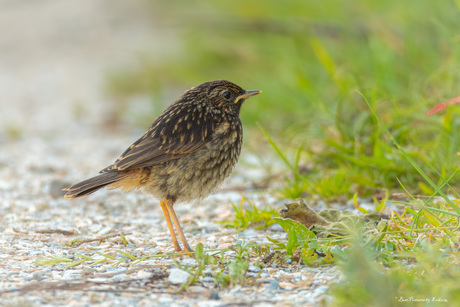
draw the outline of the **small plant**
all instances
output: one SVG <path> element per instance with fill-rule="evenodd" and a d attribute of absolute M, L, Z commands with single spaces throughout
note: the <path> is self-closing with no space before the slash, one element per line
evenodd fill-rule
<path fill-rule="evenodd" d="M 235 218 L 232 220 L 223 221 L 219 223 L 227 227 L 231 227 L 235 228 L 239 230 L 243 230 L 249 227 L 252 227 L 256 229 L 262 229 L 270 226 L 276 222 L 272 219 L 278 215 L 275 209 L 271 208 L 267 206 L 263 209 L 258 209 L 254 204 L 244 197 L 242 197 L 238 208 L 234 203 L 232 205 L 235 211 Z M 245 202 L 249 203 L 250 209 L 245 209 L 244 206 Z"/>
<path fill-rule="evenodd" d="M 255 246 L 251 243 L 244 242 L 236 247 L 236 256 L 232 257 L 226 256 L 223 251 L 212 256 L 209 251 L 205 252 L 201 243 L 197 245 L 195 253 L 197 264 L 186 266 L 181 266 L 179 262 L 175 262 L 176 266 L 189 272 L 191 276 L 187 283 L 182 284 L 181 290 L 185 290 L 189 286 L 198 282 L 207 274 L 212 276 L 217 284 L 221 287 L 226 287 L 238 284 L 244 284 L 247 282 L 245 275 L 250 262 L 251 254 L 252 254 L 250 250 Z"/>
<path fill-rule="evenodd" d="M 304 248 L 309 247 L 313 248 L 318 247 L 318 240 L 315 234 L 300 223 L 296 221 L 289 219 L 276 218 L 276 221 L 281 225 L 288 235 L 288 240 L 285 244 L 273 239 L 268 239 L 274 243 L 279 244 L 279 247 L 285 248 L 288 256 L 293 256 L 294 251 L 300 248 Z"/>
<path fill-rule="evenodd" d="M 275 218 L 275 219 L 283 228 L 286 232 L 288 236 L 286 243 L 270 238 L 267 239 L 276 245 L 279 250 L 285 251 L 285 259 L 289 262 L 298 262 L 302 261 L 303 264 L 310 266 L 315 266 L 333 263 L 334 261 L 331 247 L 342 242 L 333 238 L 318 238 L 315 234 L 300 223 L 291 219 Z M 320 258 L 318 253 L 321 252 L 322 256 Z"/>
<path fill-rule="evenodd" d="M 96 258 L 81 254 L 76 254 L 73 259 L 56 255 L 52 255 L 49 257 L 40 259 L 35 262 L 35 265 L 54 265 L 64 263 L 69 263 L 63 268 L 66 269 L 82 264 L 86 264 L 90 266 L 94 266 L 106 262 L 113 262 L 112 266 L 116 266 L 123 262 L 133 260 L 139 260 L 134 256 L 122 251 L 116 251 L 126 257 L 118 258 L 114 257 L 110 255 L 97 252 L 102 258 Z"/>
<path fill-rule="evenodd" d="M 398 202 L 407 206 L 401 215 L 394 211 L 388 221 L 379 223 L 375 232 L 366 236 L 357 234 L 342 258 L 341 266 L 345 276 L 345 282 L 335 285 L 332 289 L 335 306 L 395 306 L 403 302 L 410 302 L 418 306 L 430 304 L 437 305 L 450 305 L 460 299 L 460 288 L 456 282 L 460 276 L 460 272 L 458 268 L 459 214 L 458 202 L 449 198 L 442 189 L 447 185 L 458 198 L 457 193 L 450 186 L 449 181 L 455 175 L 456 171 L 446 180 L 430 165 L 431 170 L 440 177 L 441 184 L 435 184 L 392 135 L 371 106 L 365 99 L 374 116 L 401 153 L 428 184 L 422 189 L 431 194 L 425 201 L 416 198 L 400 183 L 411 199 L 411 202 Z M 443 201 L 433 204 L 433 197 L 440 195 Z M 383 208 L 384 204 L 376 207 Z"/>
<path fill-rule="evenodd" d="M 234 260 L 228 261 L 225 267 L 226 269 L 218 272 L 215 277 L 221 286 L 230 286 L 238 284 L 246 284 L 246 279 L 245 274 L 249 265 L 250 259 L 250 253 L 249 248 L 252 247 L 252 244 L 244 242 L 242 244 L 238 245 L 236 250 L 237 254 Z M 228 274 L 224 272 L 228 270 Z"/>
<path fill-rule="evenodd" d="M 98 258 L 85 255 L 81 254 L 75 254 L 73 258 L 69 258 L 57 255 L 51 255 L 47 257 L 39 259 L 33 264 L 38 265 L 56 265 L 58 264 L 69 263 L 63 268 L 66 269 L 83 264 L 94 266 L 106 262 L 110 263 L 113 266 L 117 266 L 125 262 L 129 263 L 131 265 L 135 265 L 147 259 L 152 258 L 158 258 L 170 256 L 176 256 L 181 254 L 158 254 L 146 256 L 137 257 L 129 253 L 117 249 L 118 256 L 116 257 L 107 254 L 95 252 L 103 258 Z"/>
<path fill-rule="evenodd" d="M 458 283 L 460 276 L 458 255 L 450 253 L 439 245 L 421 239 L 417 245 L 411 248 L 411 259 L 406 256 L 395 260 L 390 267 L 382 265 L 379 261 L 382 257 L 376 257 L 376 251 L 370 246 L 359 244 L 353 244 L 353 247 L 345 251 L 345 256 L 340 265 L 346 279 L 339 283 L 332 285 L 331 292 L 334 298 L 333 306 L 399 306 L 403 303 L 408 303 L 412 306 L 446 306 L 455 305 L 460 299 L 460 287 Z M 411 260 L 410 266 L 407 261 Z"/>

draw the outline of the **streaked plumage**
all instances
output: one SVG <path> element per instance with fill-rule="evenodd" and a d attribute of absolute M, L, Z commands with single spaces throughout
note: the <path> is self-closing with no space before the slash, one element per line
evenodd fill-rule
<path fill-rule="evenodd" d="M 114 163 L 100 171 L 100 175 L 76 184 L 68 188 L 65 198 L 83 197 L 94 192 L 103 187 L 120 188 L 127 190 L 139 188 L 144 192 L 166 201 L 162 205 L 176 250 L 180 249 L 169 219 L 176 219 L 172 205 L 177 201 L 188 201 L 206 196 L 230 174 L 239 157 L 242 141 L 242 126 L 239 116 L 241 106 L 246 98 L 260 93 L 260 91 L 245 91 L 240 87 L 226 80 L 216 80 L 201 84 L 188 90 L 175 102 L 168 107 L 152 124 L 143 136 L 129 147 Z M 191 251 L 177 222 L 176 227 L 183 242 L 185 250 Z"/>

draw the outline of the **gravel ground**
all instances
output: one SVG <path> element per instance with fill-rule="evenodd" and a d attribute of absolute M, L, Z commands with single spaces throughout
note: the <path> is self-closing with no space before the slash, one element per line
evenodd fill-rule
<path fill-rule="evenodd" d="M 103 306 L 191 305 L 220 306 L 239 304 L 244 305 L 312 305 L 320 299 L 331 281 L 337 279 L 339 274 L 334 267 L 312 268 L 296 265 L 281 266 L 274 264 L 261 269 L 251 264 L 246 274 L 246 278 L 257 277 L 252 285 L 218 289 L 210 273 L 185 291 L 180 291 L 180 284 L 170 274 L 176 266 L 170 257 L 152 258 L 135 265 L 104 263 L 97 265 L 82 264 L 70 269 L 64 269 L 65 264 L 42 266 L 34 264 L 37 260 L 54 255 L 77 259 L 76 255 L 81 254 L 99 259 L 103 258 L 98 252 L 122 259 L 119 250 L 137 256 L 146 256 L 173 252 L 172 244 L 158 202 L 140 193 L 103 190 L 87 198 L 68 201 L 62 198 L 60 189 L 68 183 L 83 178 L 104 165 L 96 162 L 102 160 L 111 161 L 110 153 L 127 143 L 129 138 L 118 135 L 116 142 L 102 135 L 47 142 L 38 139 L 9 143 L 6 151 L 0 152 L 0 195 L 2 224 L 0 238 L 0 304 L 9 305 L 41 304 L 78 306 L 88 303 L 97 303 Z M 177 211 L 191 246 L 202 243 L 205 249 L 236 247 L 241 241 L 267 243 L 266 236 L 282 239 L 286 234 L 277 226 L 262 230 L 249 229 L 240 234 L 215 223 L 229 218 L 233 215 L 231 203 L 239 203 L 240 193 L 226 191 L 237 190 L 245 181 L 243 176 L 237 174 L 225 183 L 224 190 L 198 203 L 177 205 Z M 267 196 L 247 192 L 248 196 L 260 207 L 270 203 L 275 207 L 279 205 L 277 201 Z M 84 162 L 80 158 L 97 146 L 106 150 L 94 151 Z M 194 259 L 186 257 L 178 261 L 184 265 L 194 264 Z M 128 245 L 122 245 L 121 235 L 125 235 Z M 74 239 L 82 240 L 69 246 Z M 229 251 L 228 256 L 234 256 L 235 252 Z"/>
<path fill-rule="evenodd" d="M 46 266 L 34 264 L 37 260 L 55 255 L 76 259 L 78 254 L 102 259 L 101 253 L 122 259 L 121 251 L 137 256 L 145 256 L 173 252 L 172 244 L 158 201 L 137 192 L 101 191 L 84 199 L 64 200 L 60 188 L 93 175 L 112 161 L 143 132 L 128 126 L 107 127 L 102 124 L 110 107 L 110 102 L 101 90 L 106 70 L 115 67 L 137 65 L 133 59 L 138 50 L 152 49 L 164 54 L 175 39 L 166 30 L 155 30 L 145 18 L 141 1 L 101 0 L 76 1 L 48 0 L 38 2 L 31 0 L 14 1 L 0 0 L 0 148 L 0 273 L 0 305 L 11 306 L 79 306 L 93 304 L 104 306 L 231 306 L 239 305 L 268 306 L 274 305 L 299 306 L 314 306 L 328 297 L 323 294 L 331 282 L 341 276 L 335 267 L 312 268 L 298 265 L 270 265 L 262 269 L 250 264 L 246 277 L 255 281 L 243 287 L 218 288 L 210 273 L 184 291 L 180 290 L 184 276 L 171 257 L 150 258 L 135 265 L 121 264 L 117 266 L 107 262 L 92 266 L 86 263 L 67 269 L 61 264 Z M 261 208 L 268 204 L 281 208 L 282 203 L 262 193 L 251 192 L 250 187 L 264 175 L 262 170 L 250 166 L 253 158 L 246 154 L 232 177 L 215 194 L 200 202 L 176 205 L 176 210 L 191 246 L 202 243 L 205 249 L 232 248 L 244 241 L 267 242 L 266 237 L 285 238 L 285 233 L 277 226 L 262 230 L 249 229 L 239 234 L 216 223 L 233 217 L 232 203 L 239 203 L 242 192 Z M 195 259 L 183 258 L 176 261 L 183 265 L 193 265 Z M 85 116 L 75 119 L 75 108 Z M 236 252 L 229 250 L 227 255 L 232 258 Z"/>

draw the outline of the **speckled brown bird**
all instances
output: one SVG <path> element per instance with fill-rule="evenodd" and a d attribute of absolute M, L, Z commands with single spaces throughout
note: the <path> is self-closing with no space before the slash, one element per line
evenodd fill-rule
<path fill-rule="evenodd" d="M 65 198 L 84 197 L 104 187 L 132 190 L 138 188 L 144 192 L 162 200 L 161 205 L 172 239 L 176 251 L 181 251 L 172 223 L 174 223 L 184 247 L 184 252 L 192 252 L 183 232 L 173 207 L 175 203 L 192 200 L 205 197 L 230 174 L 240 155 L 243 131 L 239 116 L 240 108 L 246 99 L 262 92 L 258 90 L 246 91 L 235 84 L 225 80 L 216 80 L 201 84 L 188 90 L 175 102 L 168 107 L 152 124 L 142 137 L 131 145 L 114 163 L 100 171 L 99 175 L 76 184 L 66 189 Z"/>

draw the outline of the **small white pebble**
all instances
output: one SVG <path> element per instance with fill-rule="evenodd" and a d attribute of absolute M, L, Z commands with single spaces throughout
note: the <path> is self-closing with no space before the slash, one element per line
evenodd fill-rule
<path fill-rule="evenodd" d="M 187 272 L 183 270 L 176 268 L 172 268 L 170 274 L 168 278 L 169 282 L 170 282 L 174 284 L 182 284 L 188 281 L 190 274 Z"/>

